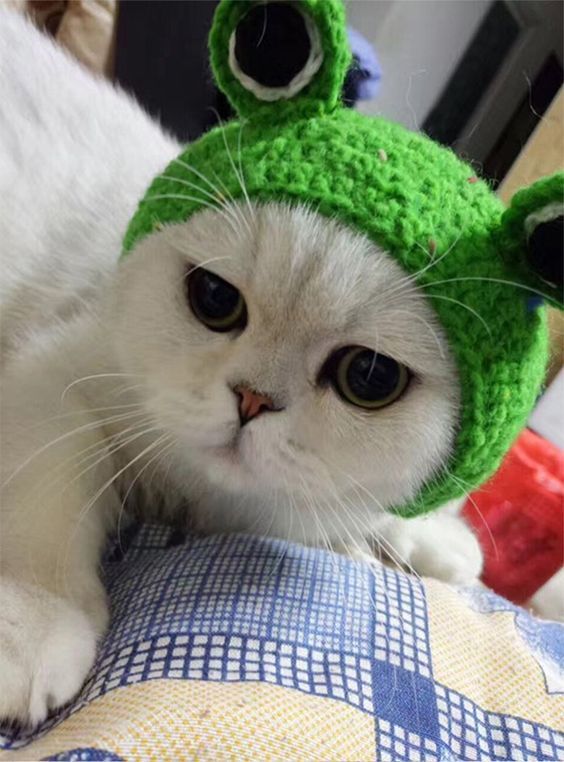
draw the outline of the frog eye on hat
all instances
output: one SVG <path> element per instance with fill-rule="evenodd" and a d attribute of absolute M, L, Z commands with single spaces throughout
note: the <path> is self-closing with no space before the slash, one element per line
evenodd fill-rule
<path fill-rule="evenodd" d="M 262 118 L 281 120 L 327 112 L 341 105 L 341 90 L 351 58 L 342 3 L 338 0 L 263 0 L 259 2 L 248 0 L 223 0 L 216 10 L 210 36 L 210 56 L 216 81 L 240 116 L 253 119 Z"/>
<path fill-rule="evenodd" d="M 273 101 L 290 98 L 307 86 L 321 66 L 323 53 L 317 28 L 310 17 L 302 12 L 298 6 L 285 2 L 272 3 L 261 3 L 252 7 L 241 19 L 232 33 L 229 42 L 229 65 L 233 74 L 245 89 L 255 94 L 258 99 L 264 101 Z"/>
<path fill-rule="evenodd" d="M 527 261 L 532 271 L 550 288 L 562 290 L 564 283 L 564 207 L 562 203 L 553 203 L 542 208 L 537 212 L 531 213 L 525 220 L 525 229 L 527 237 Z"/>
<path fill-rule="evenodd" d="M 562 308 L 564 301 L 564 173 L 558 173 L 550 177 L 545 178 L 519 191 L 513 198 L 509 207 L 502 217 L 501 234 L 501 250 L 506 262 L 529 293 L 534 292 L 545 298 L 550 305 Z"/>

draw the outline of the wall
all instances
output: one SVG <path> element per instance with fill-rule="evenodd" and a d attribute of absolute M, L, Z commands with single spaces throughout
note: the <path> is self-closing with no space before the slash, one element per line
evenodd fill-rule
<path fill-rule="evenodd" d="M 347 0 L 348 21 L 374 45 L 383 70 L 382 85 L 378 96 L 375 100 L 361 104 L 360 111 L 385 116 L 416 130 L 422 123 L 446 84 L 461 55 L 491 4 L 492 0 Z"/>

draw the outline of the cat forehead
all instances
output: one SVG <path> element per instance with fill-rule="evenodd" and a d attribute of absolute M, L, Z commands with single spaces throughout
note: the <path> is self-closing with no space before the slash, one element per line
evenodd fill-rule
<path fill-rule="evenodd" d="M 202 211 L 182 223 L 165 226 L 139 242 L 135 253 L 123 262 L 117 293 L 127 284 L 127 294 L 133 308 L 140 311 L 149 331 L 158 322 L 160 335 L 167 330 L 178 336 L 182 335 L 181 325 L 186 319 L 182 282 L 192 265 L 212 271 L 239 289 L 247 303 L 250 320 L 245 336 L 260 351 L 300 353 L 305 350 L 319 357 L 337 347 L 353 344 L 369 347 L 392 357 L 422 375 L 440 380 L 452 364 L 446 334 L 424 292 L 390 255 L 362 235 L 305 207 L 291 207 L 280 204 L 250 205 L 244 204 Z"/>
<path fill-rule="evenodd" d="M 238 288 L 247 302 L 250 314 L 259 318 L 251 321 L 254 339 L 263 347 L 317 347 L 316 352 L 341 344 L 359 344 L 377 349 L 429 376 L 441 376 L 449 352 L 445 333 L 423 292 L 391 256 L 362 235 L 305 207 L 293 207 L 275 203 L 260 205 L 242 203 L 217 210 L 202 211 L 183 223 L 168 226 L 139 243 L 139 255 L 144 250 L 154 265 L 146 288 L 154 288 L 155 279 L 167 279 L 166 289 L 178 283 L 178 266 L 196 265 L 211 270 Z M 140 257 L 132 256 L 131 265 Z"/>
<path fill-rule="evenodd" d="M 379 299 L 405 279 L 405 273 L 392 258 L 362 235 L 307 208 L 272 203 L 263 205 L 232 204 L 221 212 L 203 211 L 184 224 L 173 226 L 164 231 L 167 241 L 181 252 L 190 263 L 208 268 L 235 285 L 259 306 L 264 314 L 279 319 L 291 312 L 296 316 L 321 321 L 323 325 L 340 324 L 354 318 L 354 312 L 360 308 L 378 311 Z"/>

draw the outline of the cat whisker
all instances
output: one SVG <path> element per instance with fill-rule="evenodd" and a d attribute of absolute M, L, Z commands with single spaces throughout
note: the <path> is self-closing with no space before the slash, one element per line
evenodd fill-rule
<path fill-rule="evenodd" d="M 491 339 L 492 333 L 490 328 L 488 324 L 484 318 L 478 312 L 468 305 L 464 303 L 459 300 L 443 295 L 432 294 L 430 295 L 433 299 L 437 299 L 453 303 L 458 305 L 469 311 L 472 314 L 482 323 Z"/>
<path fill-rule="evenodd" d="M 226 219 L 225 215 L 235 221 L 233 217 L 234 212 L 231 206 L 223 201 L 223 195 L 219 190 L 220 195 L 219 197 L 207 191 L 196 184 L 186 180 L 163 174 L 162 179 L 196 190 L 203 194 L 205 197 L 211 199 L 220 214 L 222 209 L 225 214 L 223 219 Z"/>
<path fill-rule="evenodd" d="M 437 333 L 426 319 L 419 315 L 411 311 L 407 310 L 398 310 L 396 309 L 392 312 L 397 313 L 410 315 L 413 318 L 420 321 L 426 326 L 429 332 L 432 336 L 436 344 L 439 351 L 439 354 L 442 360 L 445 360 L 444 348 L 441 340 Z"/>
<path fill-rule="evenodd" d="M 244 226 L 248 234 L 252 237 L 252 231 L 243 210 L 241 209 L 239 204 L 221 178 L 214 172 L 214 176 L 218 183 L 222 186 L 225 197 L 230 204 L 234 212 L 238 222 L 238 233 L 241 237 L 242 229 Z"/>
<path fill-rule="evenodd" d="M 551 297 L 541 293 L 540 291 L 536 289 L 517 282 L 503 279 L 494 278 L 479 276 L 462 276 L 460 277 L 431 282 L 420 287 L 423 288 L 427 288 L 434 286 L 458 282 L 473 281 L 490 282 L 515 287 L 531 293 L 537 296 L 541 296 L 551 302 Z"/>
<path fill-rule="evenodd" d="M 264 537 L 269 537 L 276 516 L 278 512 L 279 498 L 279 493 L 275 491 L 274 495 L 275 499 L 275 503 L 274 510 L 270 510 L 270 521 L 265 531 L 260 534 Z M 259 520 L 262 520 L 266 513 L 266 507 L 264 506 L 261 510 L 259 514 Z M 254 521 L 249 530 L 249 532 L 252 532 L 252 528 L 255 524 Z M 240 505 L 244 503 L 244 496 L 239 504 Z"/>
<path fill-rule="evenodd" d="M 113 390 L 107 394 L 108 397 L 114 396 L 119 397 L 122 395 L 132 391 L 136 389 L 140 389 L 145 387 L 145 383 L 136 384 L 127 386 Z"/>
<path fill-rule="evenodd" d="M 219 206 L 210 203 L 200 198 L 192 196 L 188 194 L 160 193 L 145 196 L 143 203 L 167 199 L 172 200 L 192 201 L 217 213 L 223 216 L 226 222 L 231 226 L 234 224 L 233 220 L 226 215 Z M 232 226 L 233 232 L 237 232 L 237 230 Z"/>
<path fill-rule="evenodd" d="M 243 215 L 239 214 L 237 205 L 234 198 L 227 188 L 224 182 L 213 172 L 218 185 L 214 185 L 205 175 L 181 159 L 178 158 L 172 161 L 184 167 L 186 170 L 191 172 L 206 183 L 210 187 L 213 192 L 213 198 L 217 200 L 221 208 L 229 209 L 238 223 L 239 227 L 237 231 L 240 235 L 240 227 L 241 221 L 246 222 Z M 248 232 L 251 232 L 247 225 Z M 228 205 L 227 201 L 231 202 Z"/>
<path fill-rule="evenodd" d="M 176 158 L 171 161 L 178 164 L 188 171 L 192 173 L 200 179 L 204 181 L 212 191 L 215 196 L 221 195 L 221 191 L 218 186 L 214 185 L 204 174 L 180 158 Z"/>
<path fill-rule="evenodd" d="M 32 498 L 39 493 L 39 499 L 44 502 L 46 494 L 55 488 L 65 474 L 65 467 L 78 458 L 74 466 L 79 466 L 86 461 L 96 458 L 95 462 L 91 462 L 88 466 L 77 473 L 73 478 L 66 482 L 62 489 L 61 494 L 90 470 L 107 458 L 139 437 L 151 431 L 154 427 L 147 428 L 148 420 L 143 420 L 116 435 L 107 437 L 80 451 L 56 466 L 55 472 L 58 472 L 57 476 L 47 484 L 42 480 L 31 494 Z M 130 431 L 134 431 L 135 433 L 119 442 L 115 447 L 112 443 L 109 448 L 107 444 Z M 90 450 L 95 450 L 85 457 L 81 457 Z M 57 564 L 57 571 L 60 567 L 60 555 Z M 34 563 L 30 558 L 30 567 Z M 97 457 L 102 450 L 102 457 Z M 56 576 L 61 577 L 58 570 Z M 144 426 L 144 430 L 138 431 Z"/>
<path fill-rule="evenodd" d="M 150 432 L 157 428 L 151 418 L 147 417 L 137 424 L 121 431 L 117 434 L 106 438 L 102 447 L 98 448 L 96 452 L 74 463 L 74 466 L 79 466 L 86 461 L 104 451 L 102 457 L 93 462 L 86 468 L 79 472 L 68 484 L 72 484 L 105 459 L 113 455 L 123 448 Z"/>
<path fill-rule="evenodd" d="M 67 467 L 76 468 L 102 453 L 103 455 L 76 474 L 73 478 L 68 481 L 62 491 L 63 492 L 70 486 L 105 459 L 110 457 L 121 449 L 153 429 L 142 428 L 153 422 L 146 417 L 133 426 L 127 428 L 115 435 L 107 436 L 75 454 L 58 464 L 54 471 L 57 475 L 55 479 L 45 484 L 43 480 L 36 486 L 36 492 L 41 491 L 42 495 L 55 487 L 60 481 Z M 125 439 L 121 439 L 125 434 L 130 434 Z"/>
<path fill-rule="evenodd" d="M 184 280 L 188 277 L 194 272 L 200 269 L 205 269 L 207 265 L 208 265 L 214 262 L 227 260 L 232 258 L 229 256 L 221 256 L 217 257 L 209 258 L 198 264 L 190 267 L 190 270 L 182 274 L 182 280 Z M 187 254 L 189 252 L 182 252 Z"/>
<path fill-rule="evenodd" d="M 47 418 L 39 420 L 31 426 L 23 430 L 32 431 L 45 424 L 56 420 L 60 420 L 74 416 L 85 415 L 96 413 L 105 412 L 111 410 L 125 410 L 129 408 L 140 408 L 142 403 L 128 403 L 128 404 L 108 406 L 92 408 L 82 408 L 84 409 L 70 411 Z"/>
<path fill-rule="evenodd" d="M 299 506 L 295 506 L 295 510 L 301 526 L 303 539 L 302 544 L 307 547 L 307 535 L 304 521 L 302 517 L 302 513 Z M 305 501 L 305 498 L 307 486 L 306 485 L 305 480 L 301 474 L 299 474 L 302 485 L 302 489 L 304 490 L 303 495 Z"/>
<path fill-rule="evenodd" d="M 219 185 L 214 185 L 205 175 L 178 157 L 172 162 L 177 163 L 195 175 L 206 183 L 211 189 L 213 193 L 213 197 L 219 202 L 219 206 L 223 207 L 227 206 L 225 199 L 227 199 L 233 204 L 232 211 L 236 218 L 238 219 L 237 208 L 233 197 L 221 179 L 214 172 L 214 176 L 218 184 Z"/>
<path fill-rule="evenodd" d="M 74 541 L 80 528 L 86 519 L 91 510 L 96 504 L 101 495 L 118 479 L 121 474 L 135 462 L 145 455 L 152 451 L 160 442 L 160 438 L 148 445 L 148 446 L 103 484 L 86 504 L 80 508 L 75 525 L 66 543 L 61 549 L 57 561 L 56 576 L 60 579 L 62 584 L 66 586 L 68 578 L 66 572 L 68 565 L 68 558 Z M 64 556 L 61 552 L 65 550 Z"/>
<path fill-rule="evenodd" d="M 226 152 L 235 177 L 238 181 L 252 218 L 253 214 L 253 209 L 251 203 L 244 180 L 244 178 L 238 171 L 229 148 L 227 139 L 225 126 L 220 117 L 216 109 L 212 109 L 215 113 L 216 117 L 218 120 L 223 141 Z M 240 155 L 240 141 L 239 143 L 239 157 Z M 239 131 L 239 138 L 241 134 Z"/>
<path fill-rule="evenodd" d="M 283 506 L 288 509 L 287 513 L 289 520 L 289 526 L 287 529 L 286 538 L 280 538 L 282 543 L 282 549 L 275 562 L 266 579 L 269 581 L 278 570 L 280 566 L 283 562 L 287 554 L 290 544 L 290 536 L 293 523 L 293 516 L 295 509 L 295 502 L 291 493 L 287 493 L 288 502 Z M 268 537 L 278 511 L 278 492 L 276 492 L 276 504 L 275 509 L 272 513 L 271 521 L 267 530 L 263 533 L 262 537 Z"/>
<path fill-rule="evenodd" d="M 131 412 L 93 421 L 73 429 L 65 433 L 46 443 L 36 450 L 29 456 L 11 473 L 0 487 L 0 490 L 5 489 L 21 471 L 29 465 L 33 460 L 53 446 L 74 436 L 103 427 L 109 424 L 119 422 L 142 414 L 141 411 L 137 413 Z"/>
<path fill-rule="evenodd" d="M 494 550 L 496 560 L 499 560 L 499 554 L 498 547 L 491 529 L 483 514 L 473 498 L 472 497 L 470 492 L 465 489 L 462 480 L 461 480 L 453 474 L 449 472 L 449 476 L 457 483 L 459 484 L 466 498 L 476 511 L 482 522 L 487 532 Z"/>
<path fill-rule="evenodd" d="M 360 544 L 359 539 L 353 536 L 348 527 L 337 510 L 332 507 L 330 501 L 326 501 L 325 507 L 330 509 L 338 525 L 342 527 L 348 540 L 346 545 L 352 550 L 356 550 L 361 558 L 366 553 Z M 346 501 L 335 492 L 334 498 L 352 526 L 356 523 L 356 515 L 353 514 L 351 508 L 354 506 L 347 506 Z M 363 577 L 361 577 L 368 598 L 373 608 L 376 609 L 376 601 L 371 591 Z M 374 569 L 370 568 L 370 573 L 374 576 Z M 357 510 L 358 506 L 353 507 Z"/>
<path fill-rule="evenodd" d="M 225 184 L 214 170 L 213 174 L 216 181 L 223 190 L 223 194 L 218 186 L 212 186 L 220 198 L 227 198 L 233 205 L 233 210 L 239 221 L 239 225 L 243 222 L 250 236 L 252 236 L 252 232 L 248 223 L 243 213 L 237 213 L 237 206 L 234 197 Z M 244 195 L 248 197 L 242 176 L 238 174 L 228 147 L 225 135 L 225 126 L 217 110 L 213 107 L 209 108 L 215 116 L 218 122 L 225 148 L 236 178 Z M 252 217 L 252 208 L 250 205 L 251 215 Z M 209 186 L 213 184 L 208 181 Z"/>
<path fill-rule="evenodd" d="M 196 183 L 177 177 L 165 174 L 161 175 L 161 179 L 187 187 L 202 193 L 205 197 L 210 199 L 214 204 L 221 203 L 222 192 L 216 188 L 214 193 L 212 193 Z"/>
<path fill-rule="evenodd" d="M 379 542 L 383 543 L 384 550 L 387 546 L 392 553 L 392 560 L 399 560 L 403 566 L 409 570 L 420 582 L 421 580 L 420 576 L 413 567 L 397 550 L 390 541 L 380 535 L 377 538 Z M 387 513 L 379 500 L 362 484 L 355 479 L 349 474 L 342 472 L 350 481 L 353 486 L 354 491 L 358 494 L 358 489 L 361 489 L 374 504 L 378 506 L 383 513 Z"/>
<path fill-rule="evenodd" d="M 118 543 L 121 552 L 123 552 L 123 548 L 121 544 L 121 525 L 122 519 L 128 499 L 143 473 L 147 470 L 149 466 L 162 458 L 176 443 L 176 441 L 172 434 L 167 434 L 168 442 L 165 442 L 158 453 L 150 458 L 144 466 L 139 470 L 127 489 L 121 502 L 116 525 L 116 531 Z M 146 489 L 149 491 L 149 484 Z"/>
<path fill-rule="evenodd" d="M 131 377 L 139 374 L 118 372 L 120 373 L 102 373 L 89 375 L 76 379 L 65 387 L 61 395 L 60 402 L 63 403 L 64 399 L 69 391 L 76 386 L 84 382 L 104 378 Z"/>
<path fill-rule="evenodd" d="M 66 565 L 66 558 L 68 558 L 68 550 L 72 544 L 78 530 L 90 510 L 106 490 L 124 473 L 132 466 L 155 449 L 167 439 L 170 435 L 167 433 L 160 436 L 132 458 L 99 487 L 94 494 L 84 506 L 79 511 L 77 522 L 67 544 L 67 555 L 65 559 L 65 567 Z"/>
<path fill-rule="evenodd" d="M 323 545 L 330 553 L 330 557 L 334 572 L 338 575 L 338 588 L 337 595 L 342 599 L 345 612 L 345 617 L 348 610 L 348 602 L 346 594 L 346 589 L 343 583 L 343 576 L 339 565 L 334 556 L 335 552 L 328 531 L 324 528 L 323 523 L 319 517 L 318 504 L 313 497 L 304 482 L 304 486 L 310 497 L 310 508 L 314 517 L 316 528 L 320 534 Z"/>
<path fill-rule="evenodd" d="M 255 220 L 255 215 L 254 208 L 250 201 L 245 182 L 241 153 L 242 133 L 245 122 L 241 121 L 239 127 L 239 131 L 237 145 L 238 156 L 239 176 L 241 184 L 250 214 L 251 219 Z"/>
<path fill-rule="evenodd" d="M 457 237 L 444 253 L 437 258 L 434 258 L 416 272 L 402 278 L 395 284 L 393 288 L 387 291 L 384 296 L 386 298 L 393 295 L 400 294 L 411 285 L 416 284 L 419 278 L 424 274 L 436 266 L 450 254 L 461 239 L 462 235 L 462 230 Z M 417 245 L 421 247 L 421 243 Z"/>

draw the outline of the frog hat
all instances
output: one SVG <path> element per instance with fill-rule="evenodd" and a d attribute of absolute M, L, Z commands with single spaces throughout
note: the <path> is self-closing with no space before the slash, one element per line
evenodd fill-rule
<path fill-rule="evenodd" d="M 564 173 L 544 179 L 517 193 L 508 209 L 454 152 L 385 119 L 367 117 L 342 106 L 341 89 L 351 57 L 347 42 L 344 9 L 340 0 L 262 1 L 222 0 L 217 8 L 210 36 L 211 61 L 216 80 L 238 114 L 240 120 L 212 130 L 188 147 L 152 184 L 130 223 L 124 242 L 124 255 L 132 254 L 138 241 L 168 223 L 181 223 L 210 203 L 210 190 L 202 178 L 215 175 L 234 200 L 242 196 L 241 174 L 249 197 L 255 202 L 304 203 L 362 233 L 393 256 L 423 289 L 443 326 L 456 363 L 461 386 L 461 408 L 453 454 L 442 474 L 429 481 L 410 504 L 394 507 L 401 516 L 422 514 L 482 484 L 494 471 L 527 420 L 543 381 L 547 357 L 546 309 L 537 298 L 562 307 L 563 255 Z M 178 190 L 183 183 L 185 198 Z"/>

